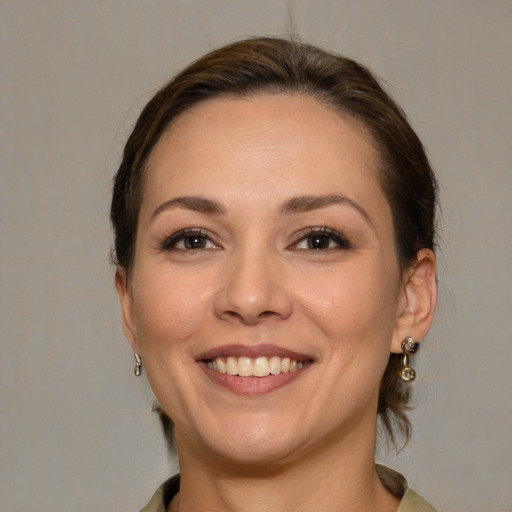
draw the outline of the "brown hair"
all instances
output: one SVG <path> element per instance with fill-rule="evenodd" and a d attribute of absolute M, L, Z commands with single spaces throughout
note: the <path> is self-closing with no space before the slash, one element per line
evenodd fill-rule
<path fill-rule="evenodd" d="M 193 63 L 162 88 L 144 108 L 126 144 L 121 164 L 115 178 L 110 218 L 115 232 L 113 262 L 129 270 L 133 264 L 139 210 L 142 198 L 145 163 L 156 144 L 172 122 L 183 112 L 199 102 L 218 96 L 244 97 L 264 93 L 305 94 L 315 98 L 343 114 L 359 120 L 370 133 L 379 156 L 381 186 L 392 210 L 399 264 L 402 270 L 413 264 L 420 248 L 434 249 L 435 242 L 436 180 L 421 142 L 408 122 L 404 113 L 382 88 L 368 69 L 352 60 L 303 43 L 268 37 L 243 40 L 215 50 Z M 381 385 L 378 407 L 378 414 L 383 425 L 392 440 L 394 423 L 409 438 L 410 424 L 406 415 L 409 392 L 397 377 L 400 361 L 400 354 L 391 354 Z"/>

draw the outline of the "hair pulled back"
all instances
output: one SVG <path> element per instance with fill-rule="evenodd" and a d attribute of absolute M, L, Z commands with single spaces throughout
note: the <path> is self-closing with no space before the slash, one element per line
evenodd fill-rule
<path fill-rule="evenodd" d="M 424 248 L 435 249 L 436 180 L 421 142 L 400 108 L 381 87 L 369 70 L 352 60 L 303 43 L 276 38 L 265 37 L 239 41 L 211 52 L 190 65 L 167 84 L 152 98 L 143 110 L 126 144 L 119 169 L 115 177 L 110 216 L 114 231 L 115 238 L 112 256 L 115 263 L 129 271 L 134 260 L 138 217 L 143 193 L 145 165 L 151 152 L 163 134 L 177 117 L 195 104 L 217 96 L 245 97 L 264 93 L 305 94 L 318 100 L 342 114 L 358 120 L 370 133 L 379 158 L 378 179 L 391 208 L 395 232 L 396 250 L 400 267 L 405 269 L 416 261 L 418 251 Z M 410 424 L 406 415 L 409 392 L 397 377 L 400 361 L 400 354 L 391 354 L 381 385 L 378 407 L 379 418 L 392 440 L 394 424 L 408 437 L 410 433 Z"/>

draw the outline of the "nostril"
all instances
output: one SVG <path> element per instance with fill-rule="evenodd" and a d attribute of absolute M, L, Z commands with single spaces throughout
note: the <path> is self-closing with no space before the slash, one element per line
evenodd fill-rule
<path fill-rule="evenodd" d="M 216 294 L 214 307 L 217 315 L 225 320 L 241 321 L 247 324 L 252 324 L 277 318 L 287 318 L 292 310 L 291 300 L 278 280 L 266 269 L 257 268 L 252 260 L 243 265 L 240 260 L 230 271 L 224 274 L 226 280 Z"/>
<path fill-rule="evenodd" d="M 248 324 L 256 324 L 260 322 L 270 320 L 275 317 L 280 317 L 281 315 L 277 312 L 269 310 L 266 310 L 259 313 L 255 312 L 246 311 L 242 312 L 238 312 L 234 310 L 226 310 L 221 315 L 225 320 L 232 319 L 234 320 L 237 319 L 242 322 Z"/>

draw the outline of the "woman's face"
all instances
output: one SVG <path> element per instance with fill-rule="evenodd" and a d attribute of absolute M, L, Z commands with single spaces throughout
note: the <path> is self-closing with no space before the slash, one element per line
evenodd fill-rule
<path fill-rule="evenodd" d="M 377 180 L 377 157 L 367 133 L 356 121 L 343 117 L 314 99 L 296 95 L 263 95 L 248 99 L 217 98 L 194 106 L 175 122 L 154 148 L 149 160 L 139 219 L 134 265 L 127 282 L 121 271 L 117 278 L 127 336 L 142 360 L 157 400 L 175 422 L 178 445 L 242 461 L 284 461 L 330 444 L 374 436 L 379 385 L 391 350 L 398 352 L 402 336 L 400 318 L 405 302 L 402 279 L 397 260 L 391 210 Z"/>

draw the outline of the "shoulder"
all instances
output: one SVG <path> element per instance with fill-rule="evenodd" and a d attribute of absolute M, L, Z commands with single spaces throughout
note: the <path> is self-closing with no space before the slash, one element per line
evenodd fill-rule
<path fill-rule="evenodd" d="M 388 467 L 381 465 L 376 465 L 376 469 L 379 477 L 385 486 L 394 494 L 403 497 L 397 512 L 438 512 L 435 508 L 412 489 L 408 487 L 407 481 L 402 475 Z M 179 474 L 169 479 L 157 489 L 150 501 L 140 512 L 165 512 L 173 497 L 179 492 L 180 482 Z"/>
<path fill-rule="evenodd" d="M 402 499 L 400 506 L 397 512 L 438 512 L 432 505 L 419 495 L 412 489 L 408 488 Z"/>
<path fill-rule="evenodd" d="M 376 467 L 377 472 L 384 486 L 391 492 L 397 496 L 401 496 L 402 497 L 400 505 L 397 512 L 437 512 L 433 506 L 408 486 L 407 480 L 399 473 L 385 466 L 377 464 Z"/>
<path fill-rule="evenodd" d="M 166 512 L 167 509 L 174 496 L 179 492 L 180 482 L 180 475 L 178 474 L 172 477 L 161 485 L 154 494 L 150 501 L 140 512 Z"/>

